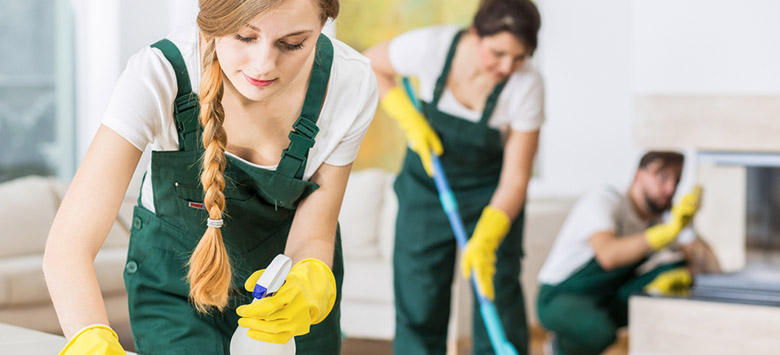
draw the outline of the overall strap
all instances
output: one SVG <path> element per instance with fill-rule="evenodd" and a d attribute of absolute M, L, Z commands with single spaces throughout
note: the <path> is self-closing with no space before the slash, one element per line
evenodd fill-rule
<path fill-rule="evenodd" d="M 498 98 L 506 84 L 506 80 L 496 85 L 494 89 L 486 101 L 480 121 L 480 125 L 486 126 L 497 104 Z"/>
<path fill-rule="evenodd" d="M 151 45 L 151 47 L 159 49 L 172 66 L 174 70 L 178 89 L 174 103 L 173 112 L 178 134 L 179 150 L 181 151 L 197 149 L 197 138 L 199 107 L 199 101 L 197 96 L 192 91 L 191 85 L 187 69 L 181 53 L 174 43 L 167 39 L 163 39 Z"/>
<path fill-rule="evenodd" d="M 463 34 L 464 34 L 465 30 L 460 30 L 454 37 L 448 52 L 443 69 L 436 83 L 432 103 L 433 107 L 437 107 L 440 98 L 446 86 L 447 79 L 450 71 L 452 61 L 454 57 L 459 41 Z"/>
<path fill-rule="evenodd" d="M 334 52 L 332 42 L 327 36 L 320 34 L 317 42 L 314 62 L 301 114 L 293 126 L 293 131 L 289 133 L 290 144 L 283 152 L 281 160 L 275 172 L 286 176 L 301 179 L 304 173 L 309 150 L 314 144 L 319 129 L 316 123 L 322 108 L 332 65 Z"/>
<path fill-rule="evenodd" d="M 444 67 L 441 74 L 437 80 L 432 103 L 433 107 L 437 107 L 442 94 L 446 86 L 447 80 L 451 67 L 452 62 L 460 39 L 465 32 L 465 30 L 461 30 L 454 37 L 446 58 Z M 503 81 L 496 85 L 487 100 L 483 109 L 482 115 L 480 120 L 480 124 L 486 126 L 494 110 L 501 92 L 507 81 Z"/>

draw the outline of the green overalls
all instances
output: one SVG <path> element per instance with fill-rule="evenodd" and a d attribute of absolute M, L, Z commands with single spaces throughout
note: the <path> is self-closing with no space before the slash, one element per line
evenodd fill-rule
<path fill-rule="evenodd" d="M 447 218 L 441 207 L 434 181 L 426 174 L 418 155 L 408 149 L 402 170 L 394 184 L 399 203 L 394 254 L 394 280 L 396 315 L 396 327 L 394 350 L 397 355 L 442 354 L 446 353 L 446 335 L 450 308 L 451 286 L 456 255 L 456 241 Z M 483 209 L 487 206 L 498 184 L 503 158 L 502 138 L 500 132 L 487 126 L 504 83 L 499 84 L 488 98 L 480 121 L 476 123 L 438 111 L 437 106 L 443 92 L 461 32 L 455 36 L 449 51 L 444 68 L 436 84 L 432 103 L 423 103 L 424 115 L 440 138 L 444 149 L 441 162 L 459 205 L 459 210 L 468 235 L 472 234 Z M 523 213 L 514 222 L 508 234 L 497 252 L 497 272 L 494 279 L 496 287 L 495 302 L 508 338 L 522 355 L 527 353 L 527 331 L 522 290 L 519 281 L 522 253 Z M 474 305 L 474 354 L 493 354 L 492 349 L 475 300 Z"/>
<path fill-rule="evenodd" d="M 233 268 L 233 286 L 228 307 L 222 313 L 199 314 L 188 301 L 189 287 L 185 280 L 188 258 L 206 229 L 207 212 L 202 208 L 203 192 L 199 182 L 199 172 L 203 150 L 201 138 L 202 130 L 198 122 L 199 107 L 196 95 L 192 91 L 184 61 L 179 51 L 171 41 L 163 40 L 152 45 L 159 48 L 174 68 L 178 87 L 177 97 L 173 104 L 179 144 L 179 151 L 152 151 L 152 164 L 155 213 L 139 205 L 135 207 L 127 261 L 124 276 L 129 302 L 131 325 L 137 351 L 143 355 L 166 354 L 229 354 L 229 343 L 239 318 L 235 312 L 237 306 L 252 302 L 251 294 L 243 289 L 244 280 L 254 271 L 265 268 L 277 254 L 283 253 L 298 202 L 320 187 L 315 183 L 302 180 L 309 150 L 318 131 L 316 124 L 323 101 L 333 58 L 333 47 L 329 39 L 321 34 L 317 43 L 316 56 L 301 114 L 289 136 L 291 143 L 284 152 L 276 171 L 263 169 L 229 155 L 224 175 L 227 182 L 224 192 L 226 199 L 225 223 L 222 234 Z M 340 299 L 343 270 L 340 234 L 337 230 L 332 271 L 336 279 L 338 296 L 334 308 L 322 323 L 312 326 L 310 333 L 296 338 L 297 354 L 340 354 Z"/>
<path fill-rule="evenodd" d="M 571 355 L 575 354 L 588 355 L 600 354 L 615 341 L 617 330 L 628 324 L 628 298 L 632 293 L 640 291 L 660 273 L 682 266 L 684 261 L 660 266 L 641 275 L 636 274 L 637 269 L 647 258 L 633 264 L 607 271 L 593 258 L 579 270 L 557 285 L 542 284 L 537 299 L 537 309 L 540 321 L 545 328 L 555 334 L 555 353 Z M 616 233 L 622 235 L 618 225 Z"/>

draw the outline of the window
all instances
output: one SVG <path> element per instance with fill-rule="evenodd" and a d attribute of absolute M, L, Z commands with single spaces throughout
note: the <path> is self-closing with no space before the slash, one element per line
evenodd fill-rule
<path fill-rule="evenodd" d="M 53 175 L 69 179 L 73 173 L 75 152 L 73 110 L 74 104 L 73 41 L 69 0 L 0 0 L 0 48 L 4 52 L 0 59 L 0 182 L 28 175 Z"/>

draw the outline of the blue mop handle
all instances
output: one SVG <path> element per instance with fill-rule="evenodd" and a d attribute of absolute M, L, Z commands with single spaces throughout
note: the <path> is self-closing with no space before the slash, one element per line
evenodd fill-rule
<path fill-rule="evenodd" d="M 432 161 L 435 183 L 440 196 L 440 201 L 445 212 L 446 213 L 460 249 L 463 250 L 467 242 L 465 229 L 459 214 L 456 200 L 452 191 L 449 186 L 438 158 L 435 154 L 432 154 Z M 499 355 L 517 355 L 517 351 L 514 347 L 506 338 L 504 330 L 495 306 L 488 298 L 481 294 L 476 282 L 476 274 L 472 272 L 472 285 L 476 291 L 479 300 L 482 317 L 495 352 Z"/>
<path fill-rule="evenodd" d="M 419 100 L 415 94 L 410 81 L 408 77 L 403 77 L 402 79 L 402 83 L 407 94 L 410 99 L 415 107 L 416 107 L 418 111 L 422 112 L 422 106 Z"/>
<path fill-rule="evenodd" d="M 432 154 L 433 176 L 439 195 L 440 202 L 448 218 L 456 238 L 457 244 L 461 250 L 466 247 L 467 241 L 466 232 L 458 211 L 458 205 L 453 192 L 450 188 L 439 159 L 435 154 Z"/>
<path fill-rule="evenodd" d="M 432 159 L 434 181 L 438 191 L 441 204 L 447 216 L 456 238 L 458 246 L 462 250 L 466 245 L 467 241 L 465 229 L 458 211 L 458 205 L 453 192 L 449 186 L 438 156 L 433 151 L 431 155 Z M 518 353 L 514 347 L 506 338 L 502 323 L 501 323 L 496 309 L 493 303 L 481 293 L 476 283 L 476 275 L 472 272 L 472 285 L 477 293 L 480 305 L 480 311 L 490 339 L 494 349 L 497 355 L 517 355 Z M 413 91 L 411 84 L 408 78 L 404 77 L 402 81 L 404 87 L 413 104 L 421 111 L 421 105 Z"/>

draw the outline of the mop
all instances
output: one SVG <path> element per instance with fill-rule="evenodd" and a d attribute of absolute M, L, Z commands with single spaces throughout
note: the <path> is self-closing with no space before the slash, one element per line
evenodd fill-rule
<path fill-rule="evenodd" d="M 432 152 L 433 177 L 437 188 L 443 209 L 447 215 L 459 248 L 461 250 L 466 247 L 467 240 L 464 226 L 459 214 L 457 202 L 453 193 L 450 188 L 440 162 L 437 155 Z M 518 353 L 514 347 L 507 339 L 501 322 L 494 304 L 481 293 L 476 283 L 476 274 L 472 273 L 471 281 L 479 300 L 481 315 L 494 350 L 497 355 L 517 355 Z M 408 78 L 404 77 L 402 80 L 403 86 L 415 107 L 420 111 L 422 111 L 421 105 L 416 96 Z"/>

